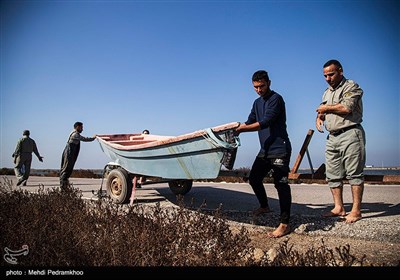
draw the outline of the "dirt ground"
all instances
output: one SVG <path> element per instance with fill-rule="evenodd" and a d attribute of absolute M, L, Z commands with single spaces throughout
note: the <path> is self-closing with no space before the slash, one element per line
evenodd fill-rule
<path fill-rule="evenodd" d="M 233 233 L 239 232 L 244 226 L 250 239 L 250 245 L 255 248 L 255 254 L 270 256 L 271 251 L 277 251 L 286 243 L 294 251 L 303 254 L 312 249 L 317 249 L 323 247 L 332 251 L 339 261 L 339 249 L 348 249 L 349 255 L 353 256 L 357 261 L 358 266 L 400 268 L 400 245 L 399 226 L 398 222 L 390 219 L 386 220 L 382 218 L 364 218 L 353 224 L 347 224 L 337 218 L 328 218 L 325 220 L 318 217 L 302 217 L 298 215 L 294 215 L 291 222 L 291 227 L 292 231 L 287 235 L 280 238 L 271 238 L 266 234 L 274 230 L 274 226 L 279 224 L 279 218 L 277 213 L 271 214 L 267 214 L 262 217 L 255 218 L 249 212 L 231 211 L 222 211 L 222 217 L 226 219 Z"/>
<path fill-rule="evenodd" d="M 371 266 L 400 267 L 400 243 L 381 240 L 380 241 L 357 238 L 342 237 L 333 235 L 312 235 L 301 233 L 292 232 L 284 237 L 278 238 L 268 238 L 267 233 L 275 229 L 271 227 L 252 225 L 244 223 L 237 223 L 235 222 L 231 224 L 233 232 L 238 231 L 243 226 L 245 227 L 251 240 L 251 245 L 255 248 L 261 249 L 264 254 L 273 249 L 278 249 L 285 241 L 295 252 L 304 253 L 311 248 L 317 248 L 324 246 L 334 251 L 335 255 L 339 256 L 337 248 L 349 246 L 349 253 L 358 260 L 362 260 L 362 266 Z"/>
<path fill-rule="evenodd" d="M 400 250 L 400 244 L 396 244 L 387 242 L 382 242 L 363 240 L 352 238 L 330 237 L 324 236 L 316 237 L 293 233 L 279 239 L 273 239 L 266 237 L 266 229 L 249 228 L 249 235 L 251 239 L 251 243 L 254 247 L 262 249 L 265 252 L 272 248 L 277 248 L 281 242 L 288 239 L 288 244 L 293 245 L 293 249 L 299 252 L 303 252 L 311 247 L 317 248 L 323 244 L 330 249 L 334 249 L 340 246 L 350 245 L 350 254 L 354 256 L 358 259 L 361 259 L 365 256 L 363 265 L 384 266 L 399 266 L 400 264 L 399 254 Z"/>

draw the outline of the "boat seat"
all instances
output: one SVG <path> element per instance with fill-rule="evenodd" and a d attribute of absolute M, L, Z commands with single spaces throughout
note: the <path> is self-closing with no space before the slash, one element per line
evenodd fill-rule
<path fill-rule="evenodd" d="M 146 144 L 144 143 L 154 142 L 151 140 L 116 140 L 112 141 L 109 141 L 110 143 L 117 144 L 125 146 L 135 145 Z"/>
<path fill-rule="evenodd" d="M 133 141 L 129 140 L 111 140 L 107 142 L 118 144 L 130 143 Z"/>
<path fill-rule="evenodd" d="M 129 137 L 131 141 L 132 140 L 140 140 L 144 139 L 144 137 L 140 135 L 133 135 Z"/>

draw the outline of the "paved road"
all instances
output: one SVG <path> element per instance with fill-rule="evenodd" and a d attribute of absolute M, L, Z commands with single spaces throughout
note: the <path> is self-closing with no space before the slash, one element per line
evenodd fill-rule
<path fill-rule="evenodd" d="M 230 211 L 249 212 L 258 207 L 258 203 L 255 196 L 252 191 L 251 187 L 246 183 L 214 183 L 194 182 L 191 191 L 185 195 L 184 202 L 186 206 L 197 208 L 202 204 L 204 208 L 211 209 L 216 209 L 221 206 L 223 210 Z M 382 217 L 400 220 L 400 185 L 366 185 L 363 200 L 363 217 Z M 322 212 L 329 210 L 332 206 L 332 197 L 329 188 L 323 184 L 292 184 L 292 214 L 306 216 L 320 216 Z M 137 189 L 135 193 L 135 202 L 140 203 L 148 203 L 161 202 L 164 204 L 177 204 L 177 198 L 170 190 L 168 184 L 162 183 L 160 184 L 154 184 L 144 185 L 141 189 Z M 83 197 L 89 199 L 96 199 L 96 195 L 92 193 L 99 190 L 102 184 L 102 179 L 71 178 L 71 183 L 76 187 L 82 190 Z M 46 188 L 52 188 L 60 186 L 58 177 L 52 177 L 30 176 L 27 186 L 20 188 L 36 192 L 41 184 Z M 272 184 L 265 184 L 268 197 L 269 195 L 270 206 L 275 212 L 279 212 L 279 204 L 276 191 Z M 345 185 L 344 190 L 344 198 L 345 206 L 349 212 L 352 202 L 350 187 L 351 186 Z M 15 187 L 16 180 L 14 176 L 3 176 L 13 181 Z M 105 191 L 105 180 L 102 187 Z"/>

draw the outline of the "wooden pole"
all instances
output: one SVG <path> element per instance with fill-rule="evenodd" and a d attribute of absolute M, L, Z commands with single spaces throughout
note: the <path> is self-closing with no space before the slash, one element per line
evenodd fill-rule
<path fill-rule="evenodd" d="M 290 173 L 293 174 L 295 174 L 298 170 L 305 153 L 311 140 L 314 130 L 310 129 L 309 129 L 302 146 L 298 155 L 295 163 Z"/>

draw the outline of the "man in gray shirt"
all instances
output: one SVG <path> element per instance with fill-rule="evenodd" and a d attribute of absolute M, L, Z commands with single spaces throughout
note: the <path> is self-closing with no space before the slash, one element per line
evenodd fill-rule
<path fill-rule="evenodd" d="M 14 168 L 15 174 L 18 180 L 17 182 L 17 186 L 21 185 L 23 182 L 23 186 L 26 186 L 28 178 L 29 178 L 30 174 L 32 158 L 32 151 L 36 155 L 40 162 L 43 162 L 43 157 L 39 153 L 35 142 L 30 136 L 30 130 L 23 130 L 23 137 L 18 140 L 15 151 L 14 151 L 13 155 L 15 167 Z"/>

